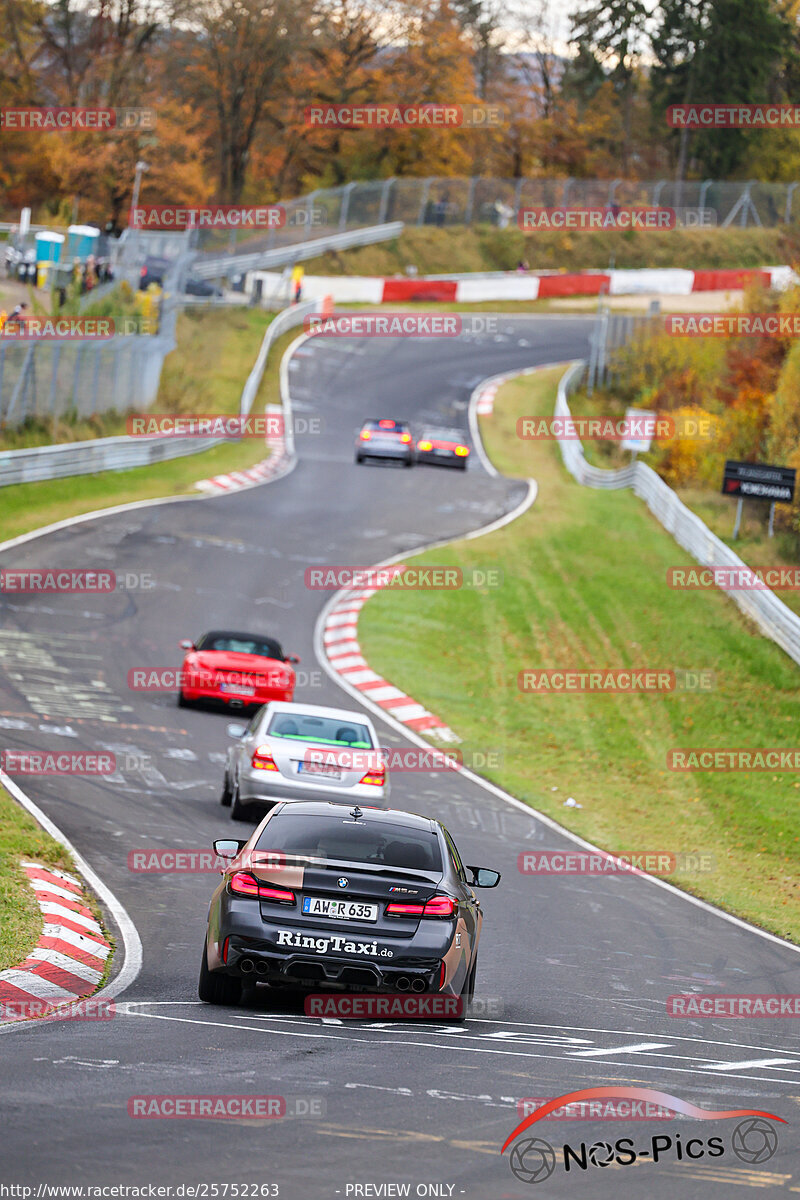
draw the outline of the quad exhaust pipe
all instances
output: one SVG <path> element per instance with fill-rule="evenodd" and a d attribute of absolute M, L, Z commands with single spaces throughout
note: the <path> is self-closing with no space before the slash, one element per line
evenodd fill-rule
<path fill-rule="evenodd" d="M 239 967 L 243 974 L 249 974 L 253 972 L 255 968 L 255 964 L 253 960 L 249 958 L 245 958 L 240 961 Z"/>
<path fill-rule="evenodd" d="M 419 993 L 426 990 L 426 985 L 424 980 L 420 978 L 415 978 L 411 983 L 411 989 L 415 992 Z"/>
<path fill-rule="evenodd" d="M 411 986 L 411 982 L 407 976 L 399 976 L 396 980 L 396 986 L 399 991 L 408 991 Z"/>
<path fill-rule="evenodd" d="M 265 961 L 261 960 L 256 962 L 255 967 L 256 973 L 261 976 L 268 974 L 269 970 L 269 964 Z"/>

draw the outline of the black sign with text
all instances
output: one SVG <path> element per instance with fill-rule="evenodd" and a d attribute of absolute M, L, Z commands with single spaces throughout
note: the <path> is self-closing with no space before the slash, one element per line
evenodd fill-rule
<path fill-rule="evenodd" d="M 796 471 L 791 468 L 726 460 L 722 489 L 723 494 L 740 498 L 759 499 L 771 502 L 789 503 L 794 499 Z"/>

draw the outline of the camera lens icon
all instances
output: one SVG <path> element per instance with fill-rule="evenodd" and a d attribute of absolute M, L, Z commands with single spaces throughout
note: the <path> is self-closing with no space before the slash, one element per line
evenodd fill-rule
<path fill-rule="evenodd" d="M 519 1142 L 513 1147 L 510 1157 L 510 1166 L 513 1173 L 521 1182 L 532 1184 L 543 1181 L 550 1177 L 555 1169 L 556 1157 L 552 1146 L 541 1138 L 530 1138 Z"/>
<path fill-rule="evenodd" d="M 732 1139 L 732 1148 L 734 1153 L 741 1161 L 751 1164 L 763 1163 L 771 1158 L 777 1150 L 778 1139 L 775 1127 L 761 1117 L 752 1117 L 740 1122 L 734 1131 Z"/>

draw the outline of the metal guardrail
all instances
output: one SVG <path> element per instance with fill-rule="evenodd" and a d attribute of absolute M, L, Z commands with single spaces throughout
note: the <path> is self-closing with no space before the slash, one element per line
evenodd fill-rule
<path fill-rule="evenodd" d="M 234 273 L 245 273 L 251 270 L 264 270 L 308 260 L 324 253 L 368 245 L 398 237 L 403 229 L 403 223 L 399 221 L 331 235 L 303 242 L 291 243 L 272 249 L 265 249 L 246 254 L 234 254 L 197 258 L 192 265 L 192 274 L 207 279 L 229 276 Z"/>
<path fill-rule="evenodd" d="M 581 442 L 558 439 L 564 464 L 578 482 L 589 487 L 612 489 L 629 487 L 642 499 L 659 522 L 692 557 L 704 567 L 722 567 L 749 570 L 748 566 L 690 510 L 652 468 L 639 461 L 618 470 L 599 468 L 587 463 Z M 762 632 L 773 640 L 796 662 L 800 664 L 800 617 L 791 610 L 768 588 L 744 591 L 721 587 L 743 613 L 753 620 Z M 576 389 L 584 374 L 586 363 L 580 360 L 570 366 L 559 383 L 555 416 L 571 417 L 567 396 Z"/>
<path fill-rule="evenodd" d="M 121 436 L 4 452 L 0 454 L 0 487 L 104 471 L 120 471 L 198 453 L 235 439 L 163 438 L 140 438 Z M 277 338 L 289 330 L 300 326 L 307 315 L 320 311 L 322 302 L 310 301 L 280 312 L 268 326 L 257 358 L 243 389 L 240 405 L 241 415 L 249 413 L 260 386 L 270 349 Z"/>

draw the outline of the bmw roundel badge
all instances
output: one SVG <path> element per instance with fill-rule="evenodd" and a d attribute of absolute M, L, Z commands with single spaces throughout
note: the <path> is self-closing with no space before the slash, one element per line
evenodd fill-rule
<path fill-rule="evenodd" d="M 349 884 L 349 880 L 345 877 L 340 877 L 337 881 L 338 887 L 342 889 L 346 888 Z"/>

